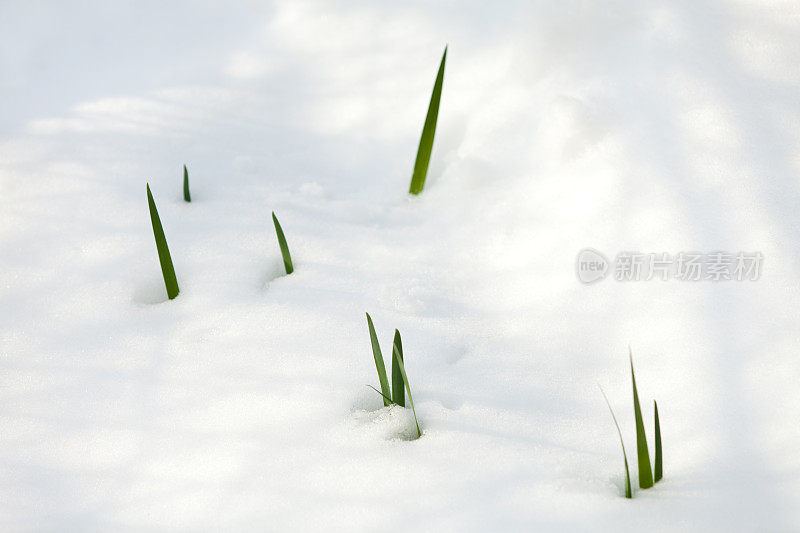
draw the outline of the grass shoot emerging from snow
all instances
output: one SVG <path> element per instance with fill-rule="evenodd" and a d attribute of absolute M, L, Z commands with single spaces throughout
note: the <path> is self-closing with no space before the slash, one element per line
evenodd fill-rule
<path fill-rule="evenodd" d="M 657 482 L 662 479 L 663 475 L 662 462 L 662 449 L 660 425 L 657 404 L 654 399 L 655 436 L 655 453 L 654 476 L 654 482 Z"/>
<path fill-rule="evenodd" d="M 384 406 L 389 406 L 392 402 L 391 395 L 383 358 L 372 320 L 369 314 L 366 313 L 372 348 L 375 363 L 378 374 L 381 387 L 380 394 L 383 396 Z"/>
<path fill-rule="evenodd" d="M 283 231 L 279 222 L 273 210 L 272 216 L 280 248 L 282 255 L 286 273 L 287 275 L 293 273 L 293 266 L 290 254 Z"/>
<path fill-rule="evenodd" d="M 413 400 L 407 375 L 404 367 L 401 337 L 399 331 L 395 330 L 392 352 L 392 385 L 390 390 L 384 362 L 371 317 L 367 312 L 366 314 L 374 359 L 381 387 L 380 391 L 370 386 L 383 397 L 384 406 L 395 404 L 405 408 L 405 394 L 407 394 L 414 418 L 417 432 L 417 438 L 421 437 L 421 432 L 415 410 Z"/>
<path fill-rule="evenodd" d="M 169 300 L 173 299 L 179 295 L 179 289 L 173 265 L 161 222 L 157 210 L 153 197 L 148 184 L 147 185 L 147 193 L 149 209 L 154 236 L 162 272 Z"/>
<path fill-rule="evenodd" d="M 402 407 L 405 407 L 404 380 L 400 367 L 403 362 L 402 342 L 399 331 L 395 330 L 393 342 L 392 375 L 392 402 Z"/>
<path fill-rule="evenodd" d="M 433 90 L 420 140 L 413 173 L 409 191 L 412 194 L 419 194 L 423 189 L 431 156 L 438 116 L 445 66 L 447 47 L 445 47 L 436 79 Z"/>
<path fill-rule="evenodd" d="M 655 469 L 651 471 L 651 464 L 643 421 L 633 367 L 632 354 L 629 347 L 629 353 L 633 391 L 633 398 L 636 429 L 638 476 L 640 488 L 645 489 L 650 488 L 663 477 L 662 456 L 662 447 L 660 423 L 657 404 L 654 400 L 655 438 Z M 629 468 L 621 431 L 610 403 L 601 386 L 601 392 L 608 406 L 618 432 L 622 448 L 625 465 L 626 484 L 625 491 L 625 498 L 632 498 Z"/>
<path fill-rule="evenodd" d="M 417 438 L 421 437 L 421 432 L 415 411 L 413 399 L 408 379 L 405 370 L 402 355 L 398 350 L 401 345 L 399 341 L 400 336 L 398 331 L 395 329 L 395 337 L 398 341 L 393 347 L 393 365 L 396 363 L 401 374 L 402 378 L 412 411 L 414 417 L 417 434 Z"/>
<path fill-rule="evenodd" d="M 629 348 L 629 353 L 631 368 L 631 373 L 633 389 L 633 397 L 636 427 L 638 470 L 639 485 L 643 490 L 653 486 L 653 476 L 642 415 L 636 385 L 632 359 L 632 354 Z"/>
<path fill-rule="evenodd" d="M 618 423 L 610 403 L 601 386 L 600 388 L 601 392 L 608 406 L 619 436 L 623 454 L 625 470 L 625 497 L 631 499 L 632 497 L 632 493 L 629 470 L 628 462 L 621 431 Z"/>
<path fill-rule="evenodd" d="M 183 182 L 183 190 L 184 200 L 187 202 L 191 202 L 190 192 L 189 188 L 189 184 L 188 171 L 186 166 L 184 163 L 183 168 L 183 173 L 184 177 Z"/>

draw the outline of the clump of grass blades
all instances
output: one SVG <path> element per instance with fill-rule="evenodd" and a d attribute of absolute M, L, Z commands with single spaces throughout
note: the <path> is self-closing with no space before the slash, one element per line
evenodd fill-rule
<path fill-rule="evenodd" d="M 639 487 L 643 489 L 650 488 L 663 477 L 662 454 L 662 445 L 660 423 L 657 404 L 654 400 L 655 438 L 655 468 L 651 471 L 651 464 L 636 383 L 632 359 L 632 354 L 629 347 L 629 357 L 630 361 L 633 392 L 633 398 L 636 427 Z M 600 388 L 611 413 L 620 438 L 625 463 L 626 481 L 626 498 L 632 498 L 628 463 L 621 431 L 609 401 L 601 387 Z"/>
<path fill-rule="evenodd" d="M 183 168 L 184 179 L 183 182 L 183 190 L 184 200 L 187 202 L 191 202 L 191 199 L 189 187 L 189 182 L 188 171 L 186 166 L 184 163 Z"/>
<path fill-rule="evenodd" d="M 438 117 L 447 50 L 446 46 L 442 57 L 433 90 L 419 144 L 413 173 L 409 191 L 412 194 L 419 194 L 423 189 L 432 152 L 432 149 Z"/>
<path fill-rule="evenodd" d="M 371 317 L 366 313 L 373 354 L 381 388 L 380 391 L 370 386 L 383 397 L 384 406 L 395 404 L 405 408 L 405 394 L 407 393 L 410 406 L 414 417 L 417 434 L 417 438 L 421 437 L 421 432 L 418 422 L 408 379 L 404 366 L 401 337 L 399 331 L 395 329 L 392 352 L 392 385 L 390 389 L 384 362 Z"/>
<path fill-rule="evenodd" d="M 611 413 L 612 418 L 618 432 L 623 453 L 625 470 L 625 497 L 631 499 L 632 495 L 628 462 L 621 431 L 618 423 L 610 403 L 603 389 L 598 385 Z"/>
<path fill-rule="evenodd" d="M 164 232 L 148 182 L 147 187 L 147 193 L 149 209 L 153 231 L 161 268 L 169 300 L 173 299 L 179 295 L 179 289 L 173 265 Z"/>
<path fill-rule="evenodd" d="M 278 241 L 282 255 L 286 273 L 287 275 L 293 273 L 293 266 L 290 254 L 283 231 L 279 222 L 273 210 L 272 217 L 274 224 Z"/>

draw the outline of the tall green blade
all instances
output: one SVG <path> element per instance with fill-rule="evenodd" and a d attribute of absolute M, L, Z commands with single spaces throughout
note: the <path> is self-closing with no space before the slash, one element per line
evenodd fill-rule
<path fill-rule="evenodd" d="M 628 463 L 621 431 L 614 413 L 609 401 L 602 388 L 599 384 L 598 385 L 611 413 L 614 423 L 618 432 L 623 453 L 625 470 L 625 498 L 632 498 L 632 494 L 629 471 Z"/>
<path fill-rule="evenodd" d="M 273 211 L 272 216 L 279 244 L 281 251 L 286 272 L 286 274 L 291 274 L 293 271 L 293 267 L 291 258 L 284 234 L 280 224 Z"/>
<path fill-rule="evenodd" d="M 653 486 L 653 478 L 644 425 L 636 385 L 632 360 L 632 354 L 629 349 L 633 388 L 633 395 L 636 426 L 639 485 L 644 490 Z"/>
<path fill-rule="evenodd" d="M 184 177 L 183 186 L 183 190 L 184 200 L 187 202 L 191 202 L 189 187 L 188 171 L 186 165 L 183 165 Z"/>
<path fill-rule="evenodd" d="M 655 425 L 655 454 L 654 477 L 654 481 L 657 482 L 662 479 L 663 475 L 662 464 L 662 446 L 660 426 L 657 404 L 654 399 Z"/>
<path fill-rule="evenodd" d="M 167 292 L 169 299 L 174 299 L 179 293 L 179 289 L 173 265 L 163 229 L 151 191 L 147 183 L 147 193 L 150 216 L 161 268 Z"/>
<path fill-rule="evenodd" d="M 393 345 L 392 370 L 392 399 L 394 403 L 405 408 L 404 382 L 400 370 L 400 365 L 403 361 L 403 355 L 401 338 L 398 330 L 395 330 Z"/>
<path fill-rule="evenodd" d="M 384 362 L 375 330 L 372 319 L 368 313 L 366 313 L 372 348 L 375 363 L 378 374 L 381 387 L 381 394 L 384 400 L 384 406 L 390 405 L 390 400 L 391 396 Z"/>
<path fill-rule="evenodd" d="M 447 47 L 445 47 L 434 86 L 430 102 L 419 145 L 409 191 L 412 194 L 419 194 L 423 189 L 431 156 L 438 116 L 445 66 Z"/>
<path fill-rule="evenodd" d="M 416 428 L 418 433 L 418 438 L 421 437 L 421 432 L 415 410 L 412 396 L 408 379 L 406 374 L 402 357 L 402 353 L 398 355 L 398 346 L 396 343 L 393 347 L 393 360 L 397 360 L 398 367 L 403 379 L 404 384 L 415 421 Z"/>

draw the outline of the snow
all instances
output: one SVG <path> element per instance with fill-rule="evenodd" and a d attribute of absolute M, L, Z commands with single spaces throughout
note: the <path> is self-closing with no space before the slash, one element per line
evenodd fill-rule
<path fill-rule="evenodd" d="M 798 331 L 800 244 L 800 7 L 795 1 L 413 3 L 324 2 L 9 2 L 0 3 L 0 393 L 0 530 L 25 530 L 481 531 L 646 530 L 790 531 L 800 529 L 800 456 Z M 759 251 L 765 256 L 761 278 L 750 282 L 578 282 L 574 258 L 587 246 L 604 252 Z M 635 479 L 635 434 L 627 353 L 631 345 L 648 436 L 653 447 L 651 402 L 658 399 L 664 446 L 664 481 L 623 499 L 623 464 L 616 433 L 597 384 L 603 385 L 620 421 Z M 372 315 L 385 353 L 398 327 L 423 436 L 415 441 L 410 410 L 386 407 L 366 384 L 378 386 L 364 313 Z M 439 124 L 426 190 L 417 198 L 406 193 L 430 91 L 444 44 L 449 45 Z M 150 182 L 175 263 L 181 295 L 168 302 L 160 273 L 146 204 L 145 183 Z M 270 215 L 276 211 L 296 263 L 294 274 L 285 277 Z M 189 167 L 193 203 L 182 202 L 182 164 Z"/>

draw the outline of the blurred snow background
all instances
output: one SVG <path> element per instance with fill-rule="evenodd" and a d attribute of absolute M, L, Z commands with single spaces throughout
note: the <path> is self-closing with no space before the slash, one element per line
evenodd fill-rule
<path fill-rule="evenodd" d="M 292 530 L 371 531 L 393 526 L 416 531 L 611 529 L 788 531 L 800 529 L 800 388 L 800 304 L 800 6 L 795 1 L 461 2 L 61 2 L 2 0 L 0 12 L 0 530 Z M 748 283 L 616 282 L 582 286 L 575 277 L 574 256 L 587 245 L 606 252 L 760 251 L 765 257 L 761 280 Z M 618 413 L 634 470 L 635 437 L 627 359 L 631 344 L 652 447 L 652 398 L 659 400 L 665 455 L 665 479 L 632 502 L 622 498 L 623 466 L 616 433 L 596 384 L 602 383 Z M 370 311 L 385 348 L 396 326 L 403 334 L 407 368 L 425 435 L 417 441 L 404 441 L 413 426 L 409 411 L 380 408 L 367 330 L 363 312 Z M 437 137 L 425 192 L 416 199 L 405 195 L 433 81 L 444 44 L 450 44 Z M 183 292 L 167 303 L 146 207 L 145 181 L 155 195 Z M 282 220 L 297 271 L 284 278 L 270 211 Z M 189 166 L 193 204 L 181 199 L 181 166 Z"/>

